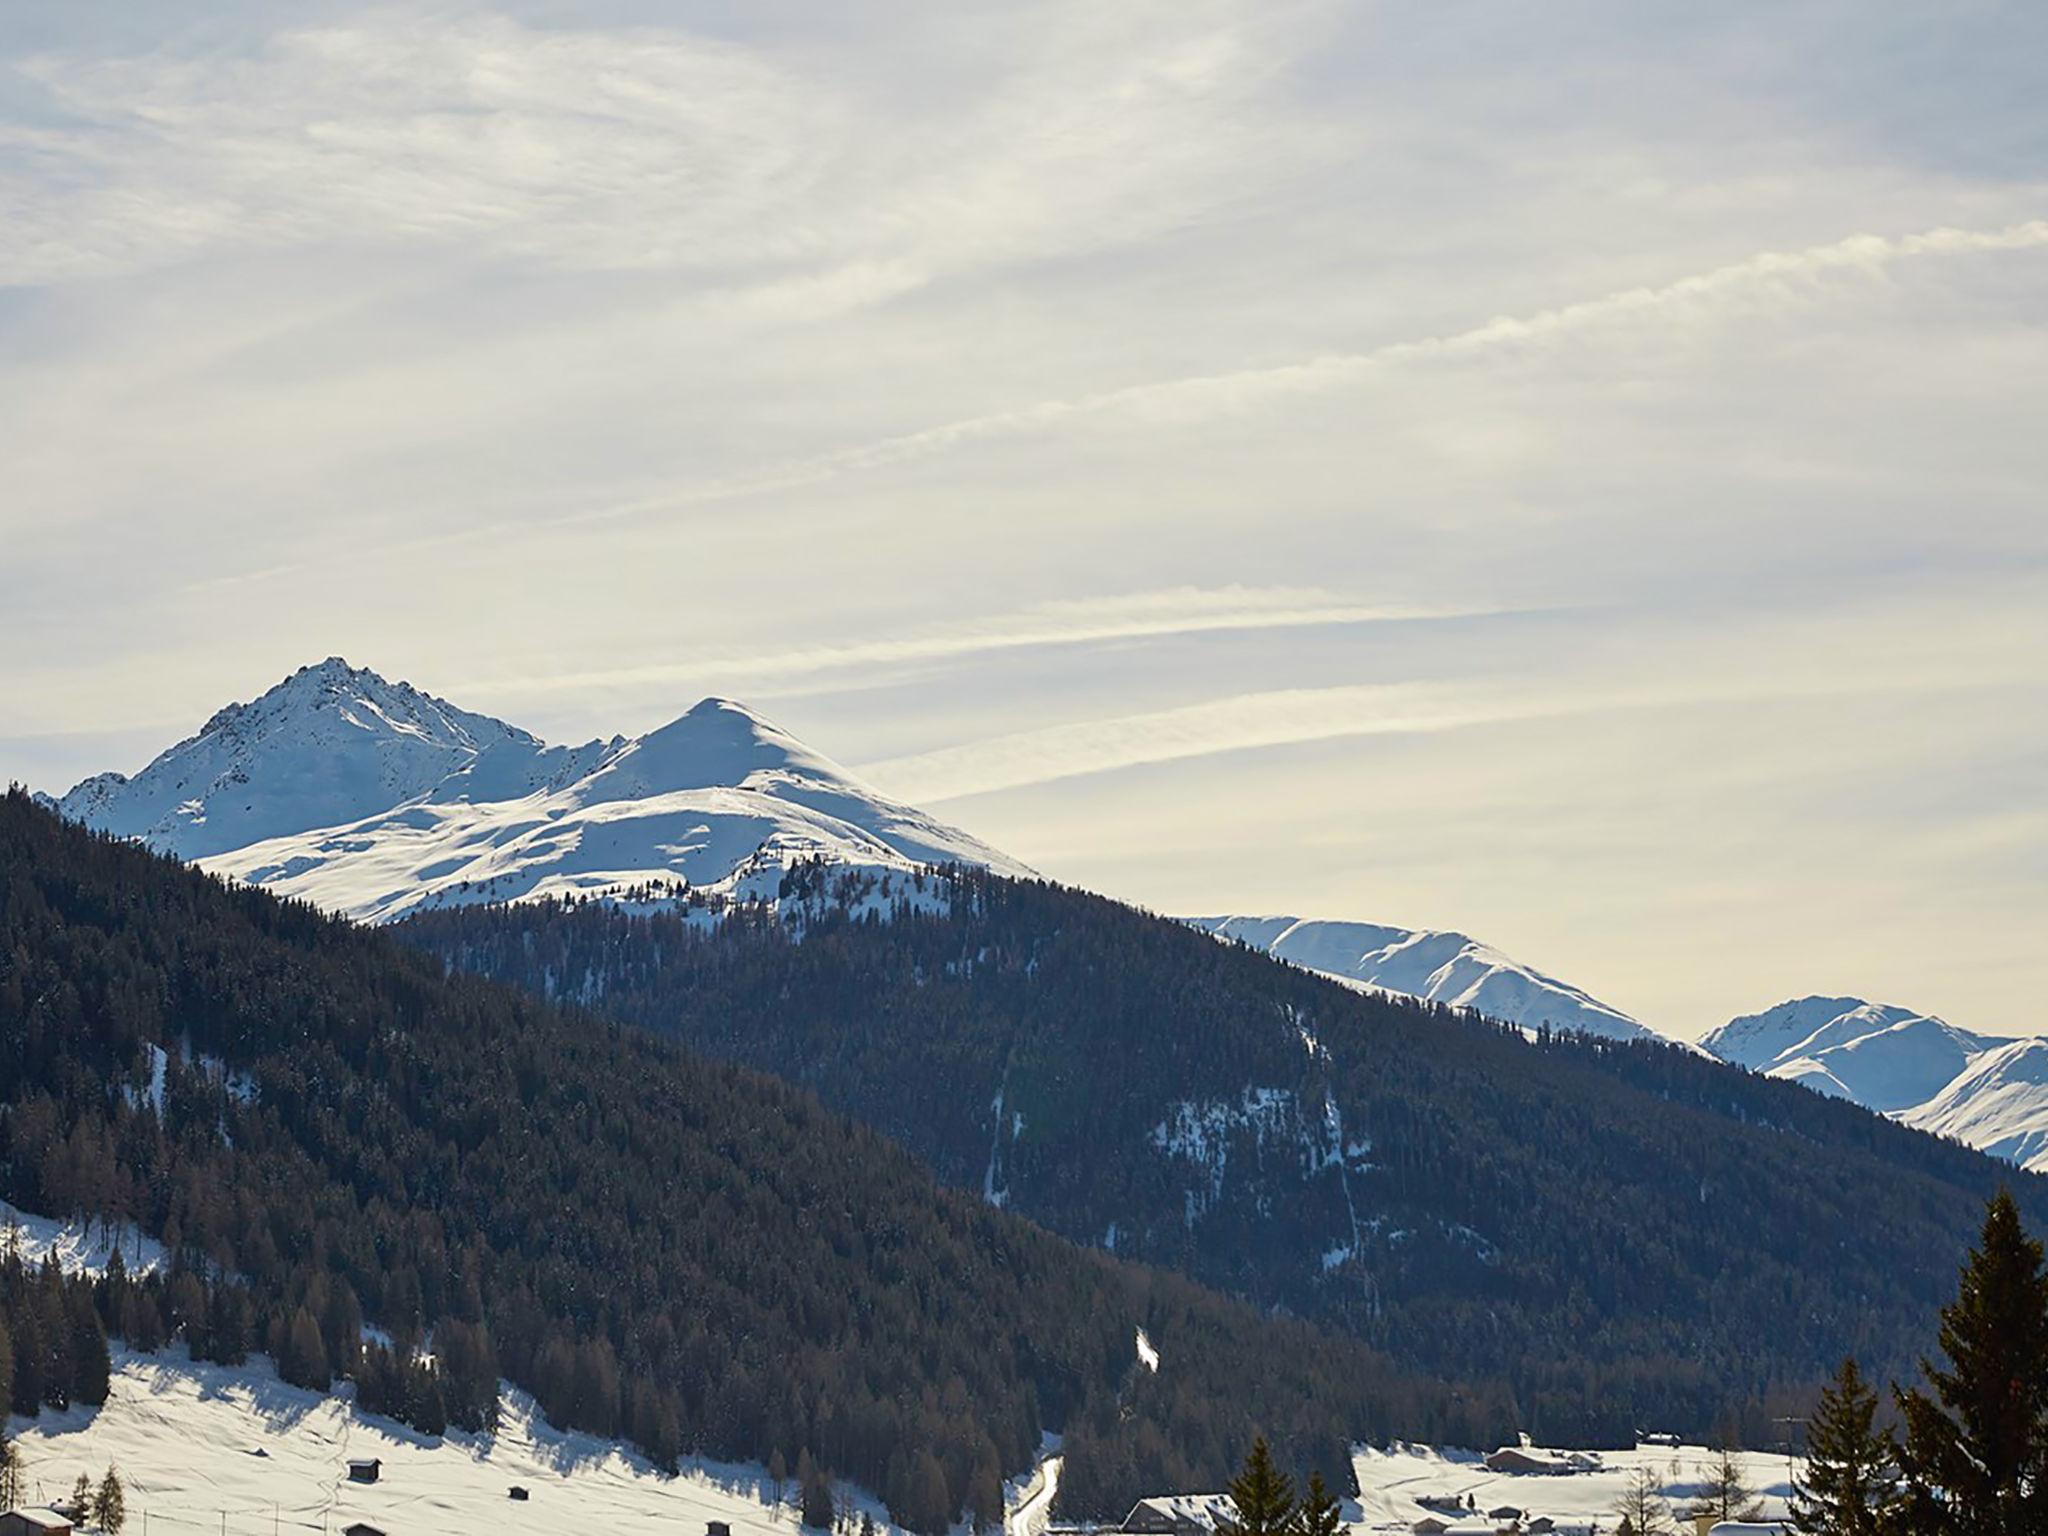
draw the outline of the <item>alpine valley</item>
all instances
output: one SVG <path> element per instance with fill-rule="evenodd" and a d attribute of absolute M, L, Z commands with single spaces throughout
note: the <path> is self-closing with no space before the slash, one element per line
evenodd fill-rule
<path fill-rule="evenodd" d="M 738 1455 L 803 1449 L 863 1478 L 925 1526 L 1019 1468 L 1039 1428 L 1066 1435 L 1065 1509 L 1109 1511 L 1146 1486 L 1216 1486 L 1244 1414 L 1284 1436 L 1299 1466 L 1366 1434 L 1443 1430 L 1623 1444 L 1646 1422 L 1703 1434 L 1730 1420 L 1759 1440 L 1851 1349 L 1874 1374 L 1909 1372 L 1986 1197 L 2009 1181 L 2032 1222 L 2048 1217 L 2048 1184 L 1844 1098 L 1911 1098 L 1898 1072 L 1863 1072 L 1817 1015 L 1719 1031 L 1709 1052 L 1665 1040 L 1621 1011 L 1461 934 L 1279 918 L 1170 919 L 1050 882 L 967 834 L 892 800 L 735 702 L 709 699 L 653 733 L 565 748 L 332 659 L 218 715 L 131 778 L 109 773 L 11 816 L 16 889 L 94 954 L 158 953 L 89 1063 L 66 1054 L 47 1017 L 50 977 L 15 978 L 11 1022 L 49 1056 L 51 1077 L 18 1086 L 11 1195 L 88 1210 L 54 1145 L 123 1146 L 120 1114 L 65 1083 L 142 1081 L 201 1046 L 249 1089 L 190 1109 L 246 1153 L 274 1145 L 306 1198 L 340 1203 L 334 1242 L 394 1241 L 346 1212 L 373 1184 L 393 1207 L 440 1201 L 448 1254 L 479 1270 L 573 1239 L 576 1264 L 634 1262 L 612 1237 L 705 1199 L 742 1249 L 697 1253 L 678 1284 L 777 1288 L 736 1256 L 750 1242 L 785 1253 L 798 1208 L 858 1211 L 883 1176 L 920 1253 L 926 1304 L 980 1317 L 974 1253 L 999 1244 L 1052 1291 L 1002 1292 L 1004 1351 L 978 1386 L 932 1342 L 921 1365 L 820 1365 L 785 1403 L 659 1298 L 598 1314 L 561 1256 L 509 1291 L 430 1279 L 375 1296 L 378 1313 L 511 1319 L 527 1342 L 560 1328 L 568 1358 L 501 1349 L 552 1418 Z M 440 1147 L 536 1120 L 605 1153 L 603 1174 L 536 1187 L 526 1235 L 485 1223 Z M 832 1412 L 906 1391 L 937 1415 L 956 1386 L 1003 1407 L 1004 1436 L 945 1449 L 938 1474 L 899 1467 Z M 1997 1045 L 1929 1025 L 1900 1033 L 1955 1067 L 1924 1124 L 1975 1141 L 2029 1079 Z M 1301 1398 L 1193 1325 L 1168 1339 L 1159 1318 L 1230 1306 L 1218 1292 L 1305 1324 L 1271 1350 L 1328 1349 L 1344 1390 L 1317 1374 Z M 270 1255 L 247 1222 L 132 1189 L 122 1214 L 206 1231 L 280 1299 L 308 1286 L 307 1256 Z M 809 1258 L 828 1294 L 906 1276 L 877 1234 L 831 1230 Z M 388 1162 L 354 1168 L 322 1127 L 397 1091 Z M 308 1007 L 287 980 L 315 962 L 373 987 L 361 1006 L 395 1035 Z M 638 1424 L 626 1385 L 579 1406 L 574 1341 L 596 1330 L 612 1353 L 589 1371 L 654 1371 Z M 788 1298 L 789 1346 L 866 1362 L 809 1291 Z M 738 1386 L 709 1400 L 663 1398 L 657 1373 L 704 1349 Z M 1238 1404 L 1214 1424 L 1178 1395 L 1172 1434 L 1143 1406 L 1152 1378 Z M 229 879 L 227 891 L 59 825 L 49 811 Z M 729 1166 L 677 1186 L 674 1137 L 703 1134 Z M 236 966 L 191 971 L 208 924 L 238 935 Z M 593 1235 L 543 1237 L 542 1209 L 573 1210 Z M 315 918 L 279 897 L 386 927 L 383 937 Z M 1144 1294 L 1161 1270 L 1197 1281 L 1168 1303 Z M 781 1129 L 731 1142 L 728 1106 Z M 1166 1362 L 1131 1374 L 1134 1328 Z M 302 1050 L 341 1053 L 313 1079 L 293 1064 Z M 909 1190 L 919 1163 L 943 1188 Z M 130 914 L 123 890 L 158 892 Z"/>

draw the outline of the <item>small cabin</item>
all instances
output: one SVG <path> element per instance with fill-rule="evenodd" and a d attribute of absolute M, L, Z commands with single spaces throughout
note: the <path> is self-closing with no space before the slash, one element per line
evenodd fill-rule
<path fill-rule="evenodd" d="M 1524 1511 L 1516 1506 L 1504 1505 L 1486 1511 L 1488 1518 L 1504 1523 L 1518 1523 L 1524 1518 Z"/>
<path fill-rule="evenodd" d="M 721 1520 L 709 1520 L 707 1524 L 706 1536 L 731 1536 L 731 1528 L 729 1522 Z"/>
<path fill-rule="evenodd" d="M 508 1496 L 512 1501 L 524 1502 L 528 1501 L 530 1496 L 529 1491 L 525 1486 L 513 1485 L 508 1489 Z"/>
<path fill-rule="evenodd" d="M 347 1463 L 347 1477 L 349 1481 L 362 1484 L 374 1484 L 379 1481 L 381 1474 L 381 1460 L 374 1458 L 350 1459 Z"/>
<path fill-rule="evenodd" d="M 1450 1522 L 1437 1515 L 1426 1515 L 1413 1522 L 1411 1529 L 1413 1536 L 1442 1536 L 1449 1528 Z"/>
<path fill-rule="evenodd" d="M 0 1536 L 70 1536 L 75 1527 L 72 1520 L 54 1510 L 46 1508 L 14 1509 L 0 1515 Z"/>
<path fill-rule="evenodd" d="M 355 1523 L 346 1527 L 342 1536 L 385 1536 L 384 1532 L 377 1528 L 366 1523 Z"/>

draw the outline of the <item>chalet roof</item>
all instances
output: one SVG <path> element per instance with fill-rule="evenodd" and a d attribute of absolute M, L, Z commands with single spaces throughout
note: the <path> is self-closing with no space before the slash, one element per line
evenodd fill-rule
<path fill-rule="evenodd" d="M 1213 1528 L 1221 1523 L 1235 1518 L 1236 1508 L 1229 1493 L 1197 1493 L 1150 1496 L 1140 1499 L 1134 1508 L 1149 1508 L 1172 1519 L 1193 1521 Z"/>
<path fill-rule="evenodd" d="M 4 1513 L 45 1529 L 71 1529 L 74 1523 L 70 1517 L 46 1507 L 27 1507 L 8 1510 Z"/>

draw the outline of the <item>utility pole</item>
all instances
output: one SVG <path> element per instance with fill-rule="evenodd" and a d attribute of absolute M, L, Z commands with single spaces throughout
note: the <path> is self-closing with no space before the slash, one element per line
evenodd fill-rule
<path fill-rule="evenodd" d="M 1796 1466 L 1793 1451 L 1793 1426 L 1805 1427 L 1809 1421 L 1802 1417 L 1779 1417 L 1772 1420 L 1775 1425 L 1784 1426 L 1784 1448 L 1787 1459 L 1788 1477 L 1788 1504 L 1791 1495 L 1797 1488 Z"/>

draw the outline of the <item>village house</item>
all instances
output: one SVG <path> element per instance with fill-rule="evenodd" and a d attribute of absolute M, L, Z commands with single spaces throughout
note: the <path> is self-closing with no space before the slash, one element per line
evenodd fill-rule
<path fill-rule="evenodd" d="M 53 1510 L 45 1508 L 13 1509 L 0 1516 L 0 1536 L 70 1536 L 74 1528 L 72 1520 Z"/>
<path fill-rule="evenodd" d="M 381 1474 L 381 1461 L 376 1458 L 358 1458 L 347 1461 L 347 1477 L 349 1481 L 362 1484 L 374 1484 L 378 1482 Z"/>
<path fill-rule="evenodd" d="M 1228 1494 L 1186 1494 L 1149 1497 L 1138 1501 L 1118 1528 L 1125 1536 L 1209 1536 L 1235 1516 L 1235 1505 Z"/>

